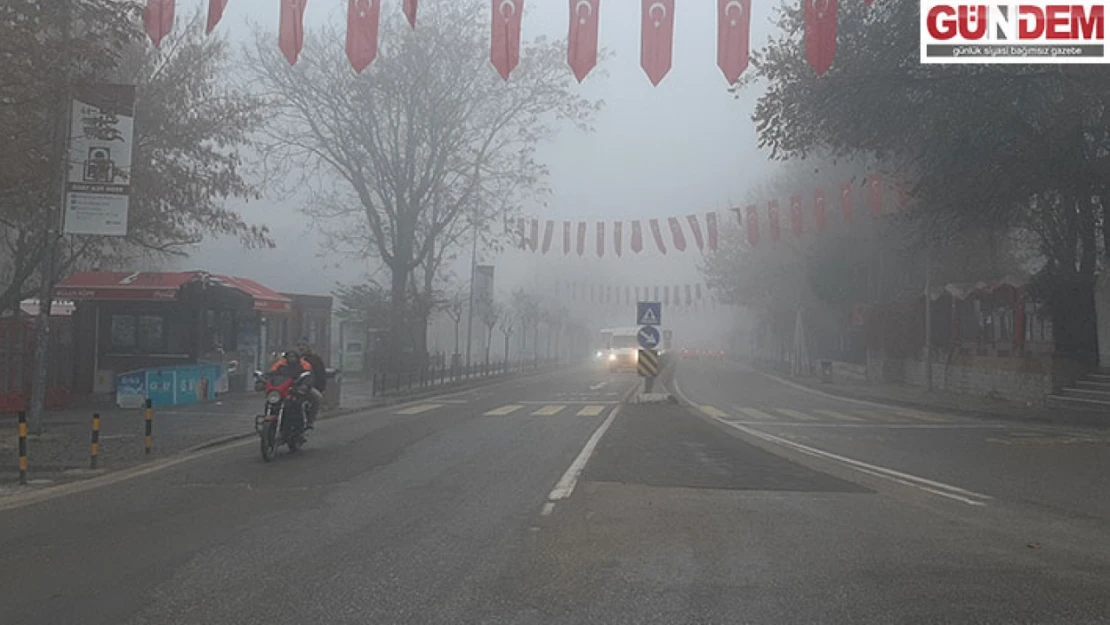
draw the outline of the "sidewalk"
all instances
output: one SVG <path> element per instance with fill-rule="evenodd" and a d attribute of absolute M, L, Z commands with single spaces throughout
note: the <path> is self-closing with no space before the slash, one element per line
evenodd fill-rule
<path fill-rule="evenodd" d="M 261 412 L 263 398 L 261 393 L 248 392 L 222 395 L 216 402 L 155 408 L 153 419 L 153 450 L 149 456 L 144 453 L 145 427 L 143 410 L 111 407 L 47 412 L 44 416 L 43 434 L 28 436 L 28 486 L 42 487 L 95 476 L 110 470 L 122 469 L 200 447 L 254 435 L 254 417 Z M 369 380 L 342 380 L 340 407 L 324 407 L 322 419 L 490 384 L 514 378 L 546 372 L 560 365 L 550 365 L 528 370 L 455 381 L 430 387 L 394 390 L 384 395 L 373 395 Z M 22 489 L 18 484 L 18 447 L 17 422 L 13 415 L 1 415 L 0 420 L 0 498 Z M 98 411 L 101 418 L 98 471 L 89 471 L 91 420 L 94 411 Z"/>
<path fill-rule="evenodd" d="M 754 369 L 770 377 L 832 395 L 845 398 L 869 401 L 919 410 L 935 410 L 972 417 L 1014 421 L 1105 428 L 1110 428 L 1110 417 L 1102 414 L 1067 410 L 940 390 L 929 391 L 920 387 L 902 384 L 869 382 L 834 376 L 833 381 L 827 383 L 814 376 L 793 377 L 766 365 L 751 364 Z"/>

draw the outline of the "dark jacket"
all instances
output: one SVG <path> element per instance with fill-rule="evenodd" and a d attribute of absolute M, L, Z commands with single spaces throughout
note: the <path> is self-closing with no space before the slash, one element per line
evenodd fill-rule
<path fill-rule="evenodd" d="M 327 384 L 327 373 L 325 364 L 318 354 L 312 353 L 301 357 L 309 363 L 313 372 L 313 386 L 322 393 L 325 389 Z"/>

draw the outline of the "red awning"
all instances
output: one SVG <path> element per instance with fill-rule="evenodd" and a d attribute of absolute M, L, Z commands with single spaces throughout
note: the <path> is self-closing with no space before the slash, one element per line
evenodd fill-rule
<path fill-rule="evenodd" d="M 180 288 L 191 281 L 205 276 L 204 272 L 175 272 L 171 273 L 153 272 L 97 272 L 75 273 L 59 283 L 56 294 L 59 299 L 76 300 L 156 300 L 169 301 L 176 300 Z M 254 308 L 261 311 L 278 312 L 291 310 L 291 299 L 250 279 L 226 276 L 208 275 L 209 279 L 250 295 L 254 301 Z"/>

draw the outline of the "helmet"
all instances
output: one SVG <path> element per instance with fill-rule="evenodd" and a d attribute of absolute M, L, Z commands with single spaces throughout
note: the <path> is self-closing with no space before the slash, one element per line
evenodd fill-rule
<path fill-rule="evenodd" d="M 283 359 L 287 361 L 300 361 L 300 355 L 295 351 L 291 350 L 284 353 Z"/>

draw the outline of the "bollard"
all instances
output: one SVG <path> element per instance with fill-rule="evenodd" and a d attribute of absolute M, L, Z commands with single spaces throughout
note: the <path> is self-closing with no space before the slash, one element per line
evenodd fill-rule
<path fill-rule="evenodd" d="M 90 469 L 96 469 L 98 464 L 99 443 L 100 423 L 100 416 L 98 413 L 94 413 L 92 419 L 91 443 L 90 452 Z"/>
<path fill-rule="evenodd" d="M 28 468 L 27 455 L 27 429 L 26 414 L 23 410 L 18 413 L 18 447 L 19 459 L 18 463 L 19 469 L 19 483 L 24 486 L 27 480 L 26 476 Z"/>
<path fill-rule="evenodd" d="M 152 403 L 152 399 L 146 399 L 144 414 L 145 420 L 145 454 L 149 455 L 151 453 L 153 441 L 152 432 L 152 417 L 153 419 Z"/>

